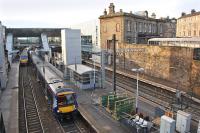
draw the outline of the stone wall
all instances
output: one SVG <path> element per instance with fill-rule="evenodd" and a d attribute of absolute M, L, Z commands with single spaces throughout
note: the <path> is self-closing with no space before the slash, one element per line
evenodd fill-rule
<path fill-rule="evenodd" d="M 186 91 L 191 91 L 191 86 L 189 85 L 195 84 L 194 92 L 200 96 L 200 88 L 198 89 L 200 82 L 200 61 L 194 61 L 193 58 L 193 50 L 192 48 L 184 47 L 179 47 L 157 46 L 143 45 L 139 44 L 137 45 L 129 44 L 119 44 L 118 48 L 124 48 L 139 49 L 143 48 L 145 50 L 142 52 L 130 52 L 125 54 L 125 58 L 131 62 L 134 62 L 132 68 L 137 67 L 143 67 L 145 70 L 145 74 L 149 76 L 158 78 L 166 80 L 174 83 L 178 85 L 179 89 Z"/>
<path fill-rule="evenodd" d="M 192 68 L 191 81 L 192 79 L 191 87 L 193 90 L 194 94 L 197 94 L 200 98 L 200 61 L 194 61 L 196 60 L 192 61 Z"/>

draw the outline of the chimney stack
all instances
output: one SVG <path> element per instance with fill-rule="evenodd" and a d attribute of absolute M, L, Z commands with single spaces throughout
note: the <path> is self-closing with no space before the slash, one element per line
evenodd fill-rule
<path fill-rule="evenodd" d="M 104 15 L 107 15 L 107 12 L 105 8 L 104 13 Z"/>
<path fill-rule="evenodd" d="M 183 11 L 181 15 L 182 17 L 186 15 L 185 11 L 184 13 Z"/>
<path fill-rule="evenodd" d="M 154 13 L 152 13 L 151 17 L 155 19 L 156 19 L 156 14 Z"/>
<path fill-rule="evenodd" d="M 114 14 L 115 12 L 115 7 L 113 3 L 110 3 L 109 10 L 109 14 Z"/>
<path fill-rule="evenodd" d="M 192 9 L 191 12 L 191 14 L 194 14 L 196 12 L 195 9 Z"/>

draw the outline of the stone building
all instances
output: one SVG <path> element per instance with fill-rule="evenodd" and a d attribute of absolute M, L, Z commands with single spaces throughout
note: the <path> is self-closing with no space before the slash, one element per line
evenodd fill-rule
<path fill-rule="evenodd" d="M 116 34 L 116 38 L 118 43 L 147 43 L 148 38 L 161 37 L 175 37 L 176 31 L 176 19 L 169 19 L 169 17 L 165 18 L 157 19 L 155 13 L 154 14 L 153 12 L 151 16 L 149 16 L 147 11 L 143 11 L 139 12 L 133 14 L 132 12 L 128 13 L 122 11 L 122 9 L 121 8 L 119 12 L 115 12 L 115 7 L 113 3 L 110 3 L 109 9 L 108 13 L 105 8 L 104 15 L 103 15 L 99 17 L 100 21 L 100 36 L 101 48 L 108 49 L 110 48 L 110 41 L 112 37 L 112 34 Z"/>
<path fill-rule="evenodd" d="M 177 24 L 177 29 L 176 36 L 179 37 L 200 37 L 200 12 L 197 12 L 193 9 L 190 14 L 188 14 L 182 13 L 182 15 L 179 19 L 178 17 Z"/>

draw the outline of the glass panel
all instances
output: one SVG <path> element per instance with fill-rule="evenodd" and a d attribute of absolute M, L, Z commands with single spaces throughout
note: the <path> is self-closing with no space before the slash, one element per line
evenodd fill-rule
<path fill-rule="evenodd" d="M 58 105 L 61 106 L 65 106 L 74 104 L 75 99 L 73 95 L 71 94 L 67 95 L 64 95 L 58 96 Z"/>

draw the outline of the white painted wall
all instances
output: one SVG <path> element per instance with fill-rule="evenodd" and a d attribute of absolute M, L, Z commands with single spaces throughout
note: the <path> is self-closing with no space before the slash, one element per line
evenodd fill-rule
<path fill-rule="evenodd" d="M 61 32 L 61 37 L 62 53 L 62 57 L 64 64 L 64 65 L 68 66 L 67 65 L 75 64 L 76 61 L 77 64 L 81 64 L 82 59 L 81 54 L 81 34 L 79 29 L 62 29 Z"/>
<path fill-rule="evenodd" d="M 3 37 L 3 27 L 0 22 L 0 90 L 2 88 L 6 88 L 7 80 L 8 80 L 7 77 L 6 65 L 5 58 L 4 48 Z"/>
<path fill-rule="evenodd" d="M 160 132 L 161 133 L 175 133 L 175 120 L 169 117 L 164 115 L 164 116 L 161 117 Z"/>
<path fill-rule="evenodd" d="M 12 61 L 12 57 L 13 45 L 13 34 L 12 33 L 8 33 L 6 39 L 6 50 L 8 50 L 8 60 L 10 63 L 11 65 Z"/>
<path fill-rule="evenodd" d="M 49 47 L 47 35 L 44 33 L 42 33 L 41 36 L 42 43 L 44 50 L 49 51 L 50 48 Z"/>
<path fill-rule="evenodd" d="M 81 29 L 81 34 L 84 35 L 92 35 L 92 39 L 93 47 L 94 45 L 96 49 L 96 47 L 99 48 L 100 48 L 100 24 L 99 19 L 94 19 L 96 20 L 92 20 L 78 24 L 70 26 L 73 28 L 76 28 Z M 97 32 L 96 30 L 97 27 Z"/>

